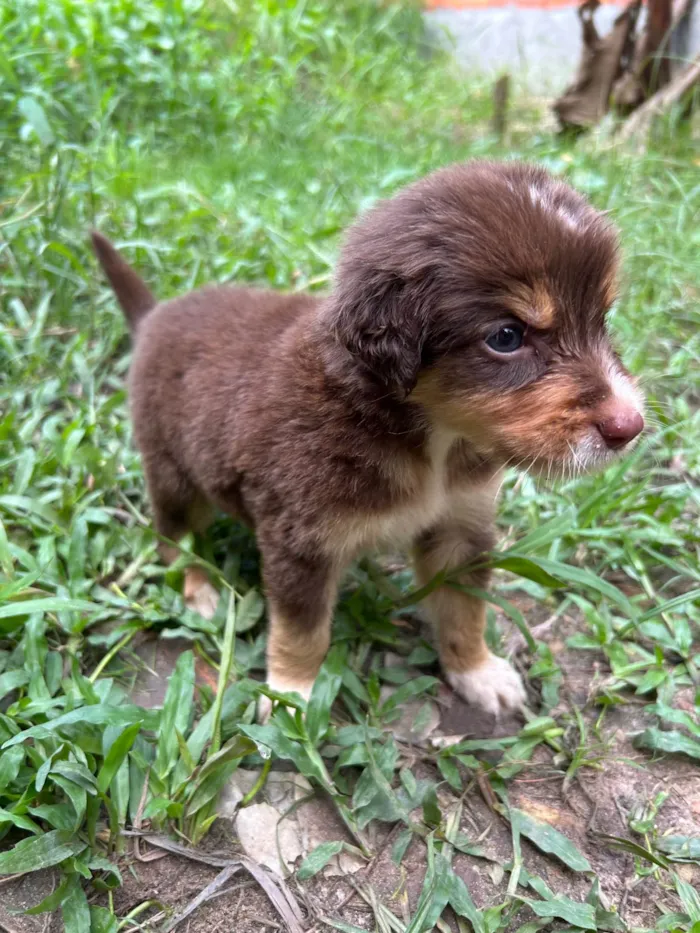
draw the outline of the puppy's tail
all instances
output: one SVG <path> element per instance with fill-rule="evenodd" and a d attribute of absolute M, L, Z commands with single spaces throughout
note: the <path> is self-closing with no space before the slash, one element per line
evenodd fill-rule
<path fill-rule="evenodd" d="M 126 262 L 109 240 L 97 231 L 92 231 L 91 237 L 94 250 L 99 261 L 124 312 L 132 335 L 136 332 L 140 320 L 156 305 L 157 301 L 143 280 Z"/>

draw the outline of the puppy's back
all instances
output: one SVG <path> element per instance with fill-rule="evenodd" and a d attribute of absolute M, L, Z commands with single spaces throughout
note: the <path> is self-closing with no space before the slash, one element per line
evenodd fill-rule
<path fill-rule="evenodd" d="M 275 384 L 294 368 L 296 342 L 293 334 L 314 313 L 318 300 L 306 295 L 286 295 L 270 291 L 228 286 L 211 286 L 159 304 L 140 322 L 129 377 L 129 390 L 136 441 L 145 456 L 151 451 L 155 460 L 165 449 L 193 479 L 199 476 L 201 486 L 218 485 L 226 474 L 239 470 L 239 452 L 246 447 L 246 439 L 257 432 L 266 415 L 269 419 Z"/>

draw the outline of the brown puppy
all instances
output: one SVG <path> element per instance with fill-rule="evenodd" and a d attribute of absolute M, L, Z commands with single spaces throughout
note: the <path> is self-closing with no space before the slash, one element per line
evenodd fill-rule
<path fill-rule="evenodd" d="M 127 316 L 135 342 L 129 389 L 136 439 L 142 454 L 157 532 L 171 540 L 206 526 L 212 505 L 254 524 L 262 557 L 269 618 L 268 681 L 273 688 L 308 696 L 327 650 L 337 587 L 344 568 L 360 551 L 390 543 L 411 547 L 419 583 L 427 583 L 440 570 L 460 567 L 494 544 L 493 519 L 502 468 L 508 464 L 561 473 L 605 465 L 643 430 L 642 397 L 609 344 L 604 321 L 616 290 L 617 236 L 608 221 L 575 192 L 540 169 L 520 164 L 468 163 L 441 170 L 375 207 L 352 228 L 342 249 L 334 291 L 326 298 L 215 286 L 158 305 L 143 282 L 101 235 L 93 235 L 96 252 Z M 523 702 L 521 679 L 506 661 L 490 654 L 484 641 L 485 607 L 481 600 L 444 586 L 427 599 L 445 675 L 457 693 L 493 712 Z M 212 614 L 219 595 L 199 571 L 191 571 L 186 580 L 186 599 L 204 614 Z M 463 576 L 463 583 L 486 587 L 486 572 Z M 176 550 L 165 546 L 162 555 L 171 560 Z"/>

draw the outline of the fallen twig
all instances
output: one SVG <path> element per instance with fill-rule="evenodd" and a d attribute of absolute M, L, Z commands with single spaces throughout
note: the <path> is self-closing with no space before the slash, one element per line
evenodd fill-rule
<path fill-rule="evenodd" d="M 245 855 L 240 855 L 234 860 L 208 854 L 177 843 L 165 836 L 149 834 L 132 830 L 123 832 L 125 836 L 140 837 L 156 848 L 214 867 L 225 868 L 244 868 L 254 879 L 264 891 L 270 901 L 286 925 L 289 933 L 303 933 L 302 923 L 304 918 L 299 905 L 283 879 L 264 868 Z"/>
<path fill-rule="evenodd" d="M 183 910 L 169 921 L 163 928 L 163 933 L 169 933 L 184 920 L 192 914 L 197 908 L 211 899 L 228 881 L 233 875 L 242 870 L 243 865 L 237 865 L 233 864 L 228 866 L 221 871 L 212 882 L 205 887 Z"/>

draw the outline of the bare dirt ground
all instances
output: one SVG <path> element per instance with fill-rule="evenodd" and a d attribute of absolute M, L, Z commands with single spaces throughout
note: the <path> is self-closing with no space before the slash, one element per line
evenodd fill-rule
<path fill-rule="evenodd" d="M 678 909 L 677 897 L 650 865 L 636 867 L 633 854 L 611 848 L 603 835 L 630 838 L 629 817 L 662 790 L 669 795 L 658 816 L 657 832 L 699 837 L 700 833 L 700 775 L 693 763 L 672 755 L 656 760 L 634 748 L 629 737 L 650 725 L 645 707 L 630 695 L 628 704 L 612 707 L 605 717 L 603 745 L 590 744 L 589 765 L 581 767 L 566 789 L 552 749 L 540 744 L 531 763 L 508 783 L 510 805 L 559 830 L 587 857 L 599 881 L 603 905 L 616 911 L 626 927 L 652 928 L 662 906 L 668 913 Z M 329 801 L 318 797 L 298 804 L 308 789 L 292 771 L 273 771 L 255 806 L 272 807 L 293 827 L 291 849 L 277 828 L 277 842 L 255 837 L 245 848 L 260 863 L 275 857 L 274 845 L 286 846 L 288 888 L 300 907 L 304 931 L 330 929 L 322 918 L 326 917 L 367 930 L 375 929 L 373 897 L 403 920 L 411 917 L 420 893 L 426 868 L 426 845 L 415 836 L 399 866 L 392 861 L 391 848 L 401 826 L 370 824 L 369 835 L 376 855 L 358 871 L 342 873 L 357 864 L 334 865 L 306 883 L 297 882 L 292 871 L 319 841 L 344 837 L 344 829 Z M 154 861 L 140 861 L 131 854 L 122 860 L 123 886 L 113 893 L 113 908 L 118 917 L 134 916 L 122 929 L 128 932 L 164 926 L 215 879 L 220 869 L 141 845 L 141 851 Z M 487 788 L 474 779 L 459 797 L 444 781 L 437 795 L 444 814 L 462 802 L 461 830 L 471 840 L 480 840 L 483 858 L 456 853 L 453 870 L 464 880 L 477 907 L 483 908 L 503 902 L 509 878 L 503 867 L 513 859 L 511 827 L 499 813 Z M 178 928 L 189 933 L 254 933 L 287 929 L 283 919 L 255 880 L 241 870 L 208 902 L 197 908 Z M 605 658 L 594 651 L 572 650 L 564 644 L 576 625 L 564 616 L 551 628 L 547 641 L 564 675 L 560 693 L 562 707 L 578 708 L 590 728 L 600 711 L 591 704 L 592 685 L 606 676 Z M 51 873 L 37 873 L 3 881 L 0 890 L 0 929 L 5 933 L 51 933 L 60 929 L 59 918 L 29 917 L 16 913 L 40 901 L 53 887 Z M 432 735 L 466 735 L 474 737 L 513 734 L 522 724 L 516 717 L 494 724 L 490 717 L 478 715 L 444 688 L 438 695 L 439 726 Z M 569 868 L 522 840 L 524 867 L 558 893 L 583 902 L 590 887 L 590 876 Z M 136 685 L 139 702 L 159 703 L 165 678 L 179 649 L 175 642 L 149 642 L 149 682 Z M 241 853 L 236 822 L 223 817 L 215 825 L 199 850 L 205 855 L 235 859 Z M 417 778 L 441 779 L 428 751 L 400 741 L 401 752 Z M 700 868 L 692 863 L 675 865 L 676 874 L 693 886 L 700 887 Z M 692 711 L 691 690 L 678 692 L 675 703 Z M 448 908 L 443 919 L 457 930 Z M 531 919 L 526 907 L 520 917 Z M 101 895 L 94 903 L 108 904 Z"/>

